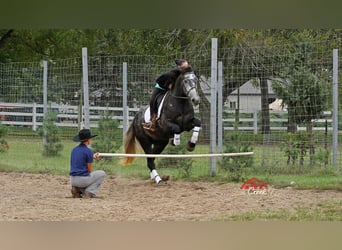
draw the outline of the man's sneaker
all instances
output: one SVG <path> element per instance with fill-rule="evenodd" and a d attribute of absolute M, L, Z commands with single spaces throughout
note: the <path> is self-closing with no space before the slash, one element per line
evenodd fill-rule
<path fill-rule="evenodd" d="M 73 186 L 72 185 L 71 193 L 73 198 L 81 198 L 80 192 L 80 188 Z"/>
<path fill-rule="evenodd" d="M 83 198 L 94 198 L 96 195 L 89 192 L 85 192 L 82 197 Z"/>

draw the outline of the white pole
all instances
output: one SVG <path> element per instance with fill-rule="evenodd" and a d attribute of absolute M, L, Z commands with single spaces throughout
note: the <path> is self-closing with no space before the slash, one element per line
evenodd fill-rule
<path fill-rule="evenodd" d="M 211 64 L 211 99 L 210 108 L 211 106 L 210 113 L 210 153 L 215 153 L 216 151 L 216 128 L 217 124 L 216 119 L 216 115 L 217 93 L 217 38 L 212 38 Z M 216 158 L 211 158 L 210 161 L 210 175 L 212 176 L 216 174 Z"/>
<path fill-rule="evenodd" d="M 134 154 L 114 153 L 99 153 L 100 157 L 124 157 L 143 158 L 206 158 L 211 157 L 209 158 L 222 157 L 230 157 L 245 156 L 249 156 L 254 154 L 254 152 L 242 152 L 238 153 L 229 153 L 201 154 Z"/>
<path fill-rule="evenodd" d="M 333 52 L 333 110 L 332 119 L 333 125 L 332 123 L 333 129 L 333 166 L 337 167 L 338 165 L 338 49 L 334 49 Z"/>
<path fill-rule="evenodd" d="M 84 116 L 84 127 L 88 129 L 90 128 L 89 107 L 89 92 L 88 73 L 88 63 L 87 52 L 87 48 L 82 48 L 82 56 L 83 82 L 83 91 L 84 99 L 83 97 L 84 105 L 84 110 L 83 108 Z"/>

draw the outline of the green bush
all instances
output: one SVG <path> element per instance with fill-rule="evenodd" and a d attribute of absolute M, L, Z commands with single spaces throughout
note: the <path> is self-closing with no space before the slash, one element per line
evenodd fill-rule
<path fill-rule="evenodd" d="M 238 156 L 236 157 L 224 157 L 219 164 L 220 169 L 228 173 L 229 180 L 237 182 L 243 181 L 245 179 L 246 167 L 252 167 L 253 163 L 253 156 Z M 247 140 L 242 140 L 242 136 L 241 133 L 233 133 L 229 135 L 230 141 L 225 145 L 225 149 L 224 153 L 250 152 L 254 150 L 253 149 L 250 142 L 246 141 Z"/>
<path fill-rule="evenodd" d="M 60 129 L 55 123 L 57 116 L 57 114 L 49 107 L 47 111 L 44 115 L 43 121 L 43 125 L 42 127 L 38 129 L 38 133 L 43 139 L 43 156 L 50 157 L 58 156 L 60 151 L 63 149 L 63 145 L 61 144 Z"/>
<path fill-rule="evenodd" d="M 294 165 L 295 165 L 298 159 L 301 166 L 305 165 L 304 164 L 304 159 L 306 154 L 308 150 L 308 141 L 307 137 L 306 132 L 299 132 L 297 133 L 287 133 L 286 136 L 286 141 L 282 143 L 281 143 L 280 147 L 281 149 L 284 153 L 287 158 L 287 162 L 288 166 L 291 162 L 293 166 Z"/>
<path fill-rule="evenodd" d="M 111 115 L 107 111 L 102 113 L 98 124 L 97 135 L 96 140 L 93 141 L 91 146 L 93 151 L 95 152 L 110 153 L 114 153 L 121 147 L 122 143 L 122 141 L 118 139 L 122 133 L 121 129 L 118 128 L 119 122 L 118 120 L 113 119 Z M 112 158 L 103 158 L 103 160 L 107 161 L 111 161 L 115 158 L 110 157 Z"/>
<path fill-rule="evenodd" d="M 6 140 L 1 137 L 4 137 L 6 134 L 7 136 L 8 131 L 7 127 L 6 127 L 2 125 L 1 120 L 0 123 L 0 153 L 5 152 L 9 149 L 9 146 Z"/>

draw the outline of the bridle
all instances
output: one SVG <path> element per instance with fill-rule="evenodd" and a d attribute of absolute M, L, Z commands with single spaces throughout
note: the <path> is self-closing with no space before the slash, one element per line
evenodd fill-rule
<path fill-rule="evenodd" d="M 171 93 L 173 92 L 170 92 L 170 95 L 175 98 L 180 99 L 189 99 L 191 98 L 187 95 L 194 89 L 196 89 L 196 84 L 190 86 L 190 84 L 188 84 L 189 88 L 187 88 L 185 84 L 183 84 L 183 88 L 186 95 L 185 97 L 183 96 L 176 96 Z M 193 72 L 189 72 L 184 74 L 184 78 L 183 80 L 186 84 L 189 80 L 190 82 L 197 81 L 197 77 Z"/>

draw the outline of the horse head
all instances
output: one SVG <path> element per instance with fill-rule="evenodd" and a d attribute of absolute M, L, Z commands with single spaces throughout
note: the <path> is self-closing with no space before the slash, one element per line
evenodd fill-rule
<path fill-rule="evenodd" d="M 175 88 L 179 87 L 178 88 L 178 91 L 176 90 L 177 95 L 181 95 L 183 97 L 190 99 L 193 105 L 195 106 L 199 104 L 200 100 L 200 99 L 199 95 L 197 91 L 198 79 L 195 73 L 191 67 L 186 68 L 180 71 L 181 72 L 178 78 L 177 79 Z"/>

